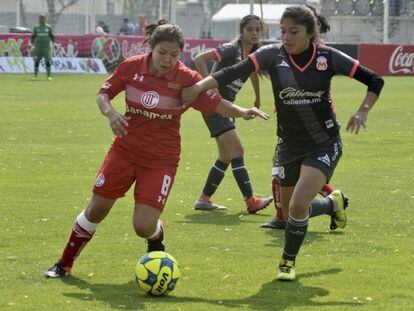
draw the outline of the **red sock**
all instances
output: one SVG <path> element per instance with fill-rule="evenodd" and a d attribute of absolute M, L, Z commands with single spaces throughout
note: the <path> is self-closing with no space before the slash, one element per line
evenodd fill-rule
<path fill-rule="evenodd" d="M 319 194 L 320 194 L 324 197 L 328 196 L 331 193 L 335 190 L 330 184 L 325 184 L 319 192 Z"/>
<path fill-rule="evenodd" d="M 94 232 L 90 233 L 79 225 L 77 221 L 76 221 L 73 227 L 72 232 L 65 248 L 60 259 L 63 265 L 67 267 L 72 267 L 74 261 L 79 255 L 82 250 L 85 246 L 91 239 L 93 236 Z"/>
<path fill-rule="evenodd" d="M 275 206 L 276 210 L 276 218 L 281 221 L 285 221 L 284 218 L 283 212 L 281 208 L 280 195 L 280 184 L 279 180 L 277 176 L 273 176 L 272 181 L 272 192 Z"/>
<path fill-rule="evenodd" d="M 285 220 L 283 212 L 281 208 L 276 208 L 276 218 L 281 221 L 284 222 Z"/>

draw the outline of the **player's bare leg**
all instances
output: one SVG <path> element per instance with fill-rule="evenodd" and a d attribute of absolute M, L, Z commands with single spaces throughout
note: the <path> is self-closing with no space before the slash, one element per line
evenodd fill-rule
<path fill-rule="evenodd" d="M 164 251 L 165 247 L 163 243 L 164 235 L 164 230 L 162 222 L 159 218 L 161 214 L 159 210 L 155 208 L 145 204 L 141 204 L 137 203 L 135 206 L 133 216 L 133 223 L 134 229 L 137 235 L 141 237 L 146 239 L 148 244 L 148 252 L 155 251 Z"/>
<path fill-rule="evenodd" d="M 79 214 L 72 229 L 72 231 L 66 246 L 59 260 L 50 268 L 44 272 L 44 276 L 51 278 L 58 278 L 66 276 L 70 274 L 74 262 L 88 242 L 91 240 L 96 229 L 99 224 L 109 213 L 116 200 L 107 199 L 94 193 L 85 210 Z"/>
<path fill-rule="evenodd" d="M 313 167 L 301 165 L 300 176 L 298 181 L 292 193 L 292 187 L 281 187 L 281 196 L 284 215 L 288 215 L 285 231 L 285 243 L 282 258 L 279 264 L 278 279 L 289 281 L 295 279 L 295 260 L 297 255 L 306 235 L 309 218 L 309 205 L 325 183 L 327 177 L 320 171 Z M 285 211 L 288 206 L 288 213 Z"/>
<path fill-rule="evenodd" d="M 226 132 L 216 138 L 219 154 L 219 158 L 211 170 L 202 194 L 194 207 L 197 209 L 212 210 L 226 209 L 223 207 L 212 203 L 211 198 L 224 177 L 225 171 L 231 162 L 234 177 L 246 202 L 247 210 L 250 213 L 254 213 L 266 207 L 272 200 L 271 198 L 261 199 L 254 196 L 249 176 L 244 163 L 244 151 L 240 140 L 236 130 L 234 129 Z"/>

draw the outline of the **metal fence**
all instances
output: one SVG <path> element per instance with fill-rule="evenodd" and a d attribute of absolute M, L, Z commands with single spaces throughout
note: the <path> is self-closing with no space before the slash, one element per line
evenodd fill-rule
<path fill-rule="evenodd" d="M 225 5 L 230 3 L 245 4 L 253 3 L 260 4 L 284 4 L 311 3 L 326 17 L 331 25 L 331 31 L 324 40 L 335 42 L 352 43 L 366 42 L 371 43 L 381 43 L 414 44 L 414 0 L 281 0 L 265 1 L 241 0 L 237 1 L 215 0 L 189 0 L 185 1 L 167 0 L 0 0 L 0 32 L 21 31 L 25 28 L 32 29 L 37 22 L 39 13 L 46 13 L 50 24 L 54 26 L 56 33 L 73 34 L 83 34 L 101 31 L 97 26 L 113 34 L 122 33 L 122 30 L 131 29 L 132 34 L 139 34 L 145 23 L 153 22 L 160 18 L 174 19 L 182 28 L 187 37 L 197 38 L 210 36 L 223 39 L 231 39 L 237 36 L 237 27 L 234 26 L 243 15 L 239 16 L 236 20 L 228 20 L 231 32 L 224 32 L 225 24 L 215 24 L 213 17 Z M 267 35 L 271 39 L 277 39 L 280 35 L 276 20 Z M 253 12 L 260 16 L 262 11 Z"/>

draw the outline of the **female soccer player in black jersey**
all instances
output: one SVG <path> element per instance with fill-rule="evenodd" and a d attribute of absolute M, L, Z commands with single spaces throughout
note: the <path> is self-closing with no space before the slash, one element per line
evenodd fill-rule
<path fill-rule="evenodd" d="M 221 210 L 226 209 L 225 207 L 212 203 L 211 198 L 219 186 L 230 163 L 232 167 L 232 172 L 246 203 L 248 213 L 255 213 L 264 208 L 271 202 L 272 198 L 258 198 L 254 196 L 248 172 L 244 163 L 244 153 L 242 145 L 237 133 L 234 119 L 215 113 L 210 116 L 202 115 L 209 129 L 211 136 L 215 138 L 218 146 L 218 158 L 210 170 L 202 192 L 199 198 L 195 203 L 194 208 L 197 210 Z M 206 51 L 196 56 L 194 60 L 197 70 L 204 78 L 209 75 L 207 64 L 212 61 L 215 61 L 212 72 L 214 72 L 226 67 L 236 64 L 244 59 L 251 53 L 257 50 L 259 46 L 259 41 L 262 35 L 264 24 L 258 16 L 254 15 L 246 15 L 240 22 L 240 38 L 211 50 Z M 260 98 L 259 81 L 256 73 L 240 77 L 236 80 L 227 85 L 220 86 L 219 91 L 222 97 L 234 103 L 234 101 L 238 92 L 250 75 L 255 93 L 255 107 L 260 108 Z"/>
<path fill-rule="evenodd" d="M 278 174 L 279 172 L 279 168 L 277 164 L 277 147 L 273 158 L 272 179 L 272 193 L 275 206 L 276 210 L 276 216 L 269 221 L 261 225 L 262 228 L 280 229 L 285 229 L 286 225 L 286 221 L 282 210 L 280 198 L 280 182 Z M 325 17 L 318 13 L 314 7 L 308 4 L 304 5 L 309 8 L 314 14 L 316 18 L 318 35 L 325 34 L 330 30 L 330 26 L 328 22 Z M 328 183 L 326 183 L 319 192 L 320 196 L 326 197 L 336 190 Z M 329 227 L 332 231 L 338 228 L 335 221 L 334 215 L 328 215 L 331 219 Z M 348 204 L 348 198 L 344 197 L 345 201 L 344 206 L 346 208 Z M 317 44 L 323 45 L 324 43 L 319 40 Z M 313 215 L 313 213 L 310 213 L 310 218 L 317 215 Z"/>
<path fill-rule="evenodd" d="M 349 76 L 369 86 L 366 95 L 356 113 L 350 118 L 346 130 L 358 134 L 361 128 L 366 126 L 368 112 L 376 102 L 383 86 L 384 82 L 377 74 L 362 66 L 357 61 L 335 49 L 325 46 L 318 45 L 317 21 L 311 10 L 304 6 L 287 7 L 281 19 L 282 45 L 274 44 L 262 47 L 242 62 L 217 72 L 182 91 L 183 103 L 193 102 L 201 91 L 226 85 L 238 77 L 262 70 L 266 70 L 271 78 L 277 115 L 278 152 L 277 157 L 281 187 L 281 201 L 284 214 L 288 216 L 285 232 L 285 241 L 283 254 L 279 265 L 278 280 L 295 280 L 295 260 L 307 232 L 311 201 L 313 214 L 330 212 L 334 214 L 336 224 L 340 227 L 346 226 L 346 216 L 344 210 L 344 201 L 341 191 L 334 191 L 328 198 L 314 199 L 322 187 L 330 179 L 342 153 L 342 146 L 339 130 L 330 96 L 330 86 L 333 76 L 340 74 Z"/>

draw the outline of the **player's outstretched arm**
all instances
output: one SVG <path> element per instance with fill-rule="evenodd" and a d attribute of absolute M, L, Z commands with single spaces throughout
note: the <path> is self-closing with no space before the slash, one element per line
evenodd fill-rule
<path fill-rule="evenodd" d="M 108 94 L 104 93 L 101 93 L 96 96 L 96 100 L 100 110 L 103 115 L 108 118 L 109 124 L 111 129 L 116 136 L 121 137 L 126 135 L 127 133 L 128 122 L 130 118 L 122 115 L 111 106 Z"/>
<path fill-rule="evenodd" d="M 255 107 L 248 109 L 246 109 L 234 104 L 227 100 L 223 99 L 218 103 L 214 111 L 215 112 L 224 116 L 233 117 L 241 117 L 246 120 L 249 120 L 254 118 L 257 116 L 265 120 L 267 120 L 271 117 L 269 115 Z"/>
<path fill-rule="evenodd" d="M 198 98 L 199 94 L 210 89 L 213 89 L 218 87 L 218 83 L 217 82 L 213 77 L 209 76 L 199 81 L 192 86 L 190 87 L 183 88 L 181 92 L 182 102 L 183 106 L 185 106 L 191 103 L 192 103 Z"/>

